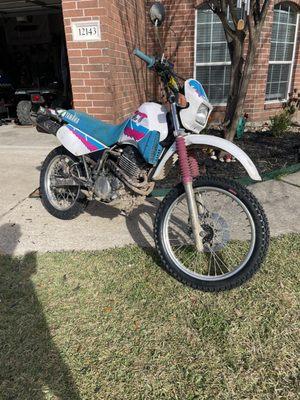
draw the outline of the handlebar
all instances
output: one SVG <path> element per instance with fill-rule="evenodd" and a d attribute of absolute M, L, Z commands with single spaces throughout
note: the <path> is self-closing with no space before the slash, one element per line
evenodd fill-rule
<path fill-rule="evenodd" d="M 133 53 L 135 55 L 141 59 L 145 62 L 147 63 L 148 68 L 152 68 L 155 63 L 155 57 L 146 55 L 144 52 L 136 48 Z"/>
<path fill-rule="evenodd" d="M 179 93 L 180 87 L 177 80 L 177 76 L 174 70 L 174 66 L 171 62 L 164 58 L 159 59 L 152 56 L 148 56 L 142 51 L 136 48 L 132 53 L 147 63 L 148 68 L 156 72 L 160 77 L 164 85 L 167 95 L 170 90 L 173 94 L 177 95 Z"/>

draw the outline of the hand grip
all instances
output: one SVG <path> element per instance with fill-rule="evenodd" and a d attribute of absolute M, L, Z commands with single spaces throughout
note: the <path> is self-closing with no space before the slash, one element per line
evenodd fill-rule
<path fill-rule="evenodd" d="M 154 65 L 155 61 L 155 58 L 153 56 L 149 56 L 145 54 L 145 53 L 140 50 L 136 48 L 133 53 L 135 55 L 147 63 L 148 68 L 150 68 Z"/>

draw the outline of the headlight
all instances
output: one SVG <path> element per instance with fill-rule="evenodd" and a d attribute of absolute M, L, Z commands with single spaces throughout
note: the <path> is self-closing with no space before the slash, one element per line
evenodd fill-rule
<path fill-rule="evenodd" d="M 198 109 L 196 116 L 196 120 L 200 125 L 204 126 L 206 123 L 209 111 L 208 107 L 202 104 Z"/>

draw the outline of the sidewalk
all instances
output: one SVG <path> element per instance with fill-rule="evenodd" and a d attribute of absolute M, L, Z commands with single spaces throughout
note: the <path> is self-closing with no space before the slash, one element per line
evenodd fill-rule
<path fill-rule="evenodd" d="M 0 245 L 0 252 L 11 253 L 10 243 L 15 243 L 15 238 L 20 236 L 14 254 L 23 254 L 30 251 L 37 251 L 41 252 L 69 250 L 97 250 L 134 243 L 144 246 L 153 245 L 152 235 L 153 227 L 153 220 L 159 199 L 150 199 L 130 216 L 126 218 L 113 208 L 99 203 L 91 203 L 84 214 L 71 221 L 63 221 L 56 219 L 47 213 L 42 206 L 39 199 L 29 199 L 28 195 L 39 186 L 38 181 L 40 164 L 51 149 L 57 146 L 57 142 L 54 137 L 33 132 L 32 128 L 0 127 L 0 169 L 2 173 L 0 177 L 0 224 L 1 228 Z M 270 223 L 271 235 L 275 236 L 293 232 L 300 232 L 300 171 L 298 173 L 283 177 L 281 182 L 275 180 L 256 184 L 249 187 L 263 204 Z"/>

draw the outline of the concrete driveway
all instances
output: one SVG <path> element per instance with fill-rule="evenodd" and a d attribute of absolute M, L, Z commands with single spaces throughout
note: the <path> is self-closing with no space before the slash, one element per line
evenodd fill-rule
<path fill-rule="evenodd" d="M 92 203 L 84 214 L 72 221 L 63 221 L 56 219 L 47 213 L 42 206 L 39 199 L 27 198 L 39 185 L 39 173 L 41 164 L 49 152 L 59 144 L 54 136 L 39 133 L 31 127 L 21 127 L 13 125 L 0 126 L 0 252 L 6 253 L 23 254 L 30 251 L 97 250 L 134 243 L 145 246 L 153 245 L 152 236 L 152 221 L 159 201 L 153 198 L 133 213 L 130 217 L 126 218 L 113 208 L 97 203 Z M 300 232 L 300 173 L 284 178 L 286 182 L 272 181 L 257 184 L 250 187 L 263 204 L 267 213 L 270 223 L 272 236 L 292 232 Z"/>

